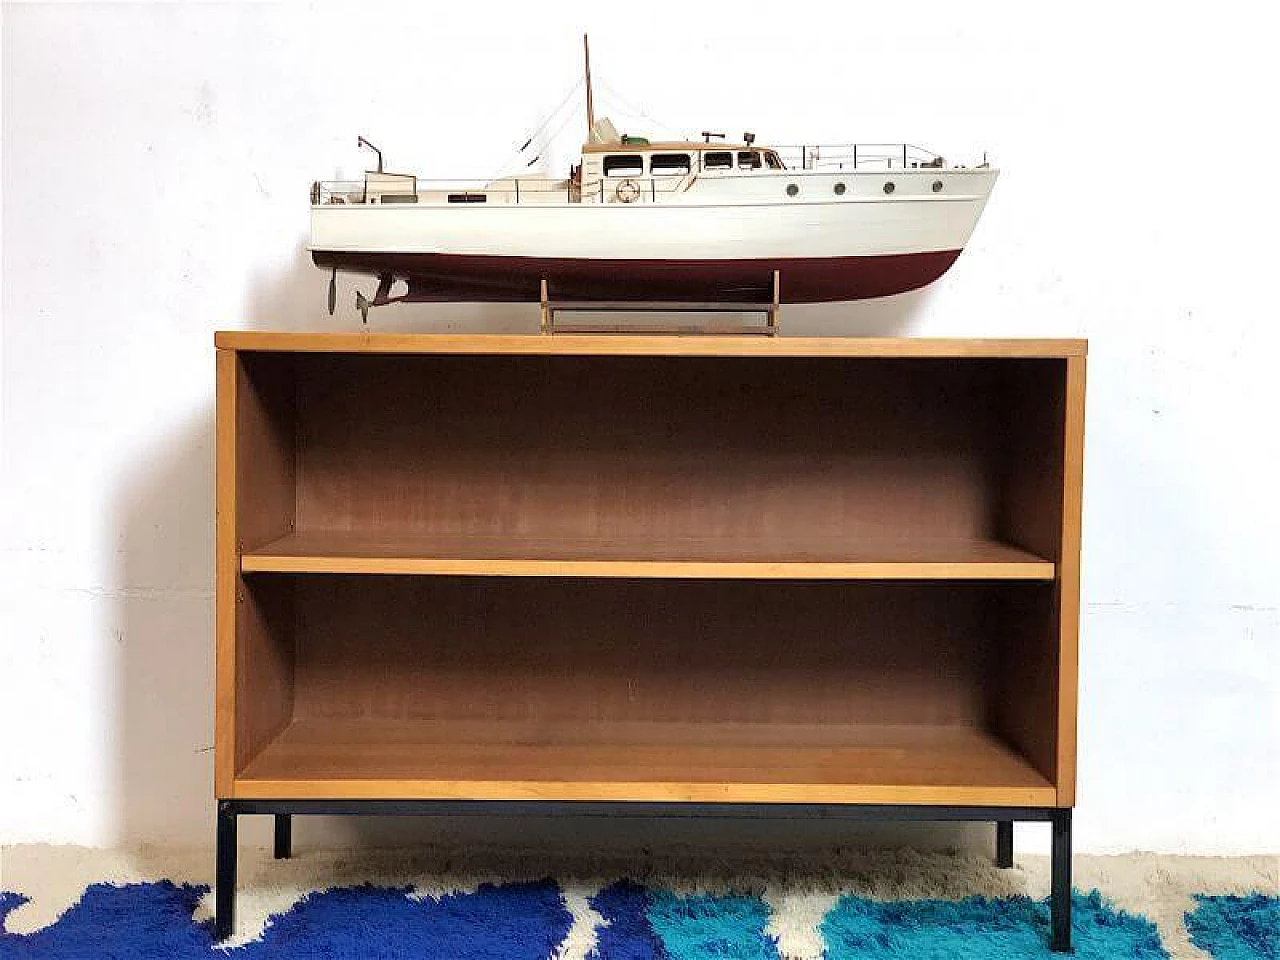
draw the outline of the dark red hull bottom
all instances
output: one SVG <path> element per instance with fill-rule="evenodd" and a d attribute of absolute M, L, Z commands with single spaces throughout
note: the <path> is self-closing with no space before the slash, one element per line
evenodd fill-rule
<path fill-rule="evenodd" d="M 408 283 L 408 293 L 390 298 L 398 301 L 503 302 L 537 302 L 540 298 L 540 282 L 546 278 L 553 300 L 724 301 L 755 303 L 771 301 L 773 271 L 779 271 L 782 303 L 810 303 L 857 300 L 897 294 L 925 286 L 940 277 L 959 256 L 960 250 L 879 256 L 738 260 L 608 260 L 440 254 L 361 253 L 313 251 L 315 265 L 376 276 L 389 274 Z"/>

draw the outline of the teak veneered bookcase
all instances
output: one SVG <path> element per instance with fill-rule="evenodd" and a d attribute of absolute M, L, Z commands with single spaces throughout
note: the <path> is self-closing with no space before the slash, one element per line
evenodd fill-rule
<path fill-rule="evenodd" d="M 242 332 L 217 334 L 217 662 L 218 932 L 232 929 L 237 815 L 275 814 L 278 856 L 287 856 L 292 813 L 425 813 L 468 808 L 544 813 L 785 815 L 987 820 L 998 824 L 998 859 L 1009 862 L 1013 820 L 1046 820 L 1054 826 L 1053 946 L 1069 950 L 1070 810 L 1074 803 L 1080 514 L 1085 362 L 1084 341 L 624 336 L 475 336 Z"/>

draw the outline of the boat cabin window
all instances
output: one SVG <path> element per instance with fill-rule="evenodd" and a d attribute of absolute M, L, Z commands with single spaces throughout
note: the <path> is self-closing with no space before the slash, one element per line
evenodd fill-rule
<path fill-rule="evenodd" d="M 725 151 L 721 152 L 707 152 L 703 154 L 703 168 L 707 170 L 725 170 L 732 169 L 733 165 L 733 156 L 731 152 Z"/>
<path fill-rule="evenodd" d="M 773 151 L 769 151 L 764 154 L 766 166 L 770 169 L 785 169 L 777 153 Z"/>
<path fill-rule="evenodd" d="M 642 176 L 644 167 L 642 154 L 626 154 L 624 155 L 606 155 L 603 161 L 603 172 L 605 176 L 616 176 L 627 177 Z"/>
<path fill-rule="evenodd" d="M 673 176 L 689 174 L 691 167 L 690 155 L 686 153 L 654 154 L 650 161 L 650 173 L 655 176 Z"/>
<path fill-rule="evenodd" d="M 761 161 L 760 154 L 755 151 L 742 151 L 738 153 L 738 165 L 739 169 L 757 169 L 761 167 Z"/>

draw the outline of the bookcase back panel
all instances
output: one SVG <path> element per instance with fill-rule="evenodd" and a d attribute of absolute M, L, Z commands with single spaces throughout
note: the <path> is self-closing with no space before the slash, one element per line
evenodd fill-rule
<path fill-rule="evenodd" d="M 297 361 L 297 528 L 403 535 L 621 538 L 752 537 L 964 538 L 990 536 L 997 525 L 1003 457 L 998 363 L 979 361 L 583 357 L 322 356 L 292 358 Z"/>
<path fill-rule="evenodd" d="M 983 624 L 989 593 L 979 584 L 942 592 L 915 584 L 372 577 L 307 577 L 297 583 L 295 714 L 334 718 L 641 721 L 832 723 L 981 723 L 991 681 Z"/>

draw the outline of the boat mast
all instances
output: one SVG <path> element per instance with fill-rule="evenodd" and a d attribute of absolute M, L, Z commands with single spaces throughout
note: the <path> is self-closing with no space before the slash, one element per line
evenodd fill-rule
<path fill-rule="evenodd" d="M 587 122 L 588 127 L 587 138 L 590 142 L 594 126 L 594 119 L 593 98 L 590 67 L 590 59 L 588 35 L 584 33 L 584 47 L 585 79 Z"/>

